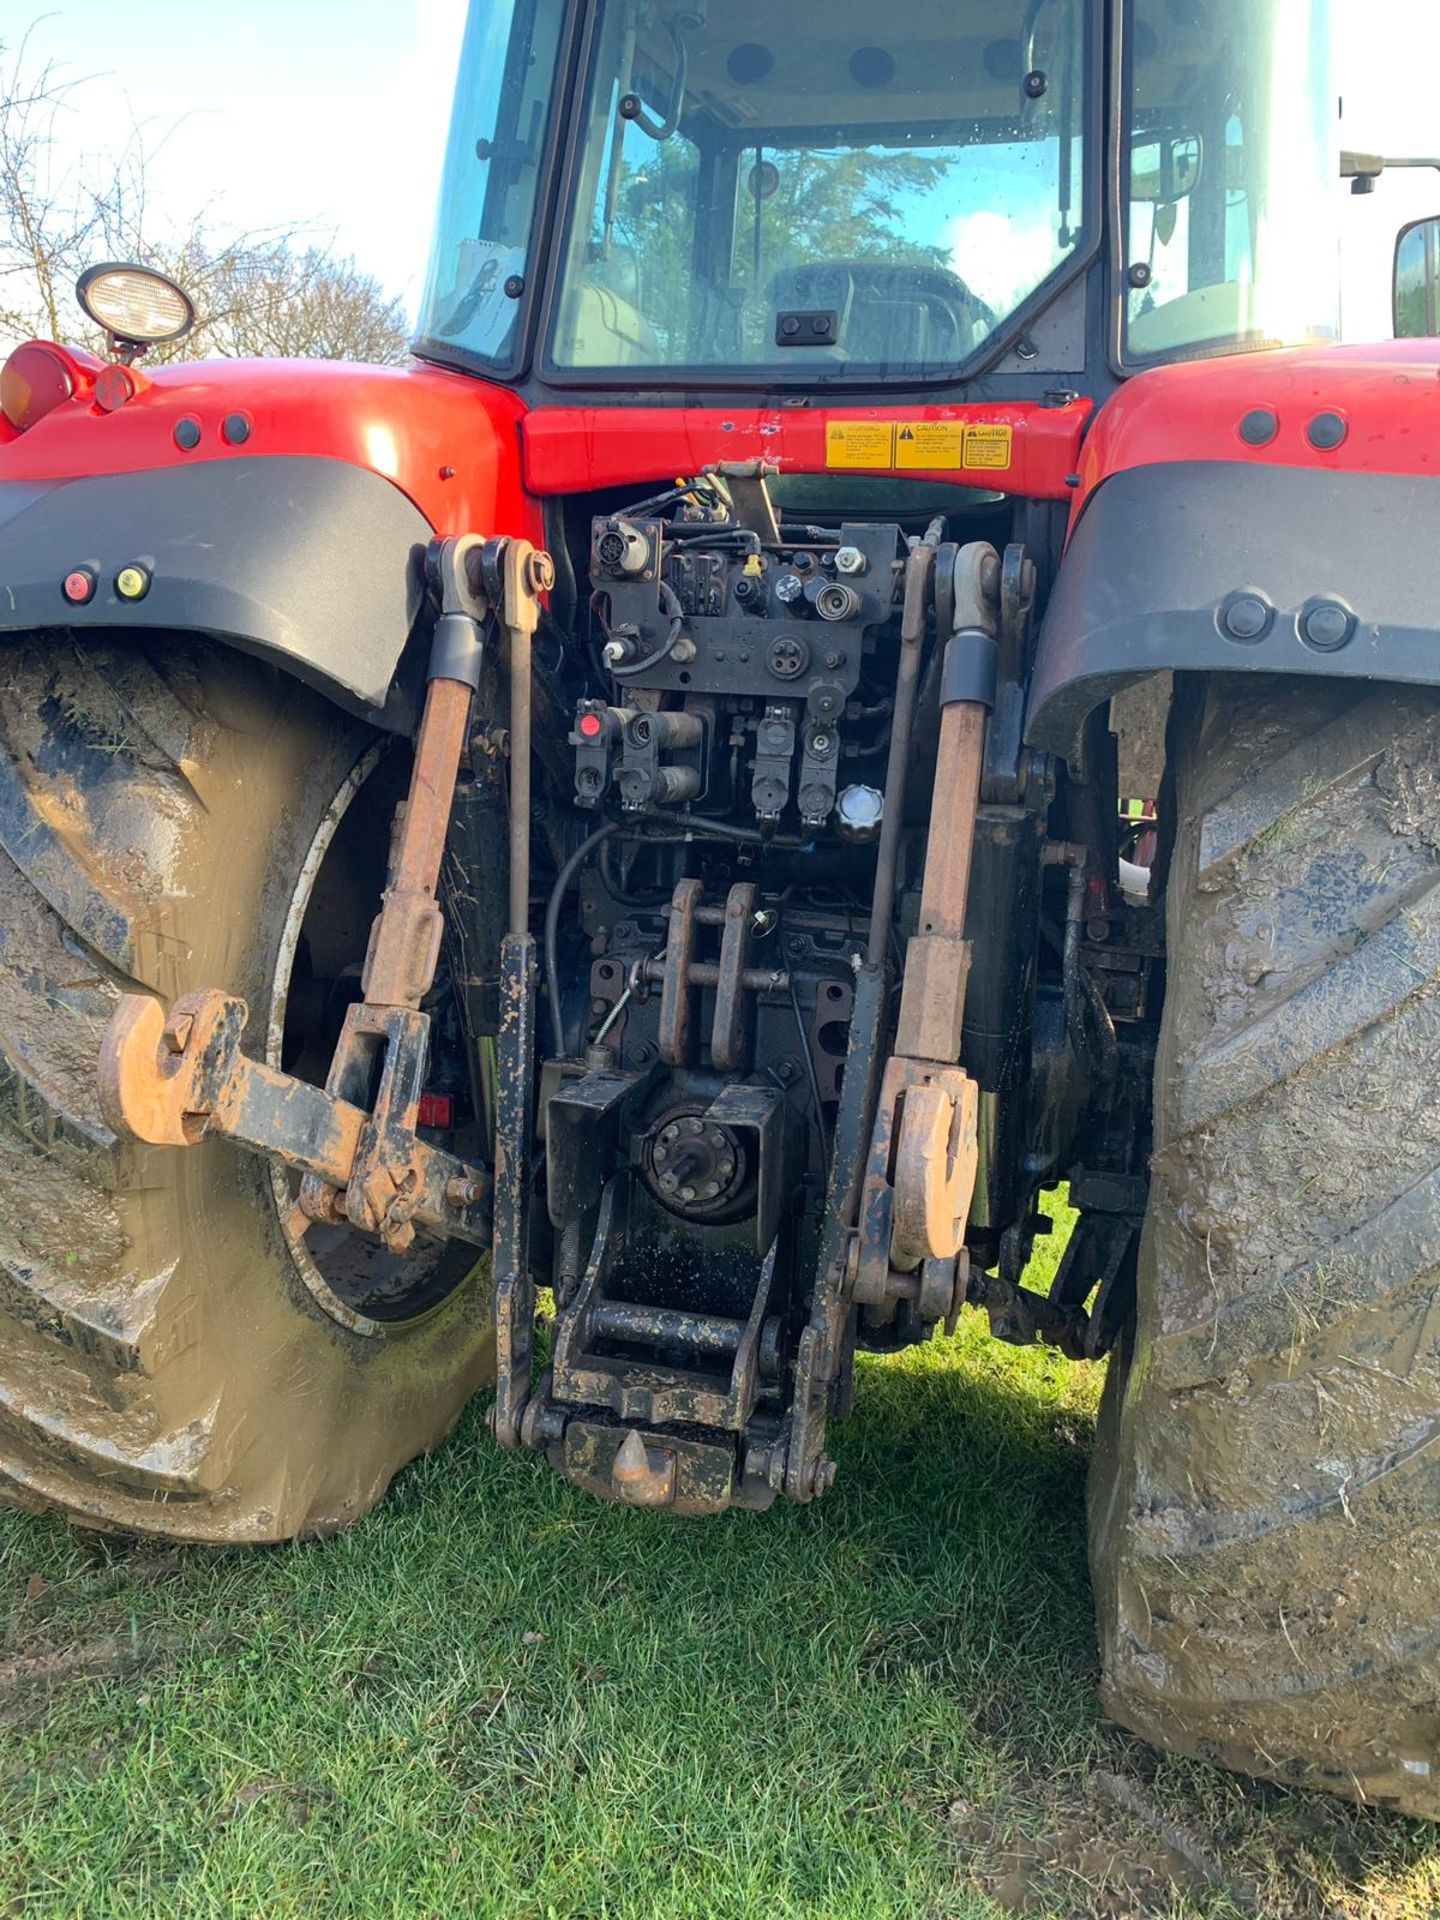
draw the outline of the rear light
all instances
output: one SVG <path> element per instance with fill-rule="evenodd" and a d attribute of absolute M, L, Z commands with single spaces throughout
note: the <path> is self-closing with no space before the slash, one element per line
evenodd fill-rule
<path fill-rule="evenodd" d="M 453 1104 L 450 1096 L 433 1092 L 422 1092 L 418 1105 L 417 1124 L 422 1127 L 447 1129 L 452 1125 Z"/>
<path fill-rule="evenodd" d="M 17 347 L 0 367 L 0 415 L 15 431 L 23 431 L 58 406 L 77 395 L 87 399 L 93 393 L 96 377 L 107 364 L 90 352 L 45 341 L 28 341 Z"/>
<path fill-rule="evenodd" d="M 16 349 L 0 368 L 0 412 L 15 429 L 23 431 L 53 409 L 72 397 L 76 387 L 74 372 L 66 357 L 50 346 L 37 342 L 27 342 Z"/>

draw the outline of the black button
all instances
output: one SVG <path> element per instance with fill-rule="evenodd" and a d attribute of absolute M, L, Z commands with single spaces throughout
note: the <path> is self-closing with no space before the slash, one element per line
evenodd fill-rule
<path fill-rule="evenodd" d="M 191 450 L 199 444 L 201 437 L 201 424 L 194 416 L 186 416 L 176 423 L 173 436 L 175 443 L 183 450 Z"/>
<path fill-rule="evenodd" d="M 1257 408 L 1246 413 L 1240 422 L 1239 431 L 1241 439 L 1251 447 L 1262 447 L 1272 443 L 1279 431 L 1278 416 L 1270 408 Z"/>
<path fill-rule="evenodd" d="M 228 444 L 235 445 L 243 444 L 250 436 L 252 428 L 249 418 L 244 413 L 235 413 L 225 417 L 222 423 L 222 436 Z"/>
<path fill-rule="evenodd" d="M 1332 450 L 1340 446 L 1347 437 L 1348 428 L 1344 419 L 1336 413 L 1327 411 L 1316 415 L 1307 426 L 1307 438 L 1312 446 L 1318 450 Z"/>

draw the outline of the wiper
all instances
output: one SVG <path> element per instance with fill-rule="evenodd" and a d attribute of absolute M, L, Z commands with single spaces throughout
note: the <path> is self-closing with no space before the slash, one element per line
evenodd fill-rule
<path fill-rule="evenodd" d="M 436 328 L 439 338 L 451 339 L 463 334 L 472 322 L 481 304 L 493 290 L 499 277 L 500 262 L 493 257 L 482 264 L 471 285 L 459 299 L 451 312 Z"/>

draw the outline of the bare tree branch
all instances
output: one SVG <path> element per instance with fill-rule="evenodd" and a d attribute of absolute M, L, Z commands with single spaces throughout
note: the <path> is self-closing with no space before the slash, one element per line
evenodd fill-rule
<path fill-rule="evenodd" d="M 153 266 L 183 284 L 197 307 L 197 328 L 184 342 L 153 350 L 147 365 L 219 355 L 339 358 L 398 364 L 407 358 L 407 330 L 402 307 L 349 258 L 336 258 L 314 243 L 302 245 L 295 229 L 215 237 L 198 210 L 162 223 L 153 211 L 146 177 L 151 150 L 138 124 L 119 154 L 104 164 L 66 171 L 60 169 L 57 121 L 82 83 L 30 54 L 31 29 L 12 51 L 0 40 L 0 337 L 44 337 L 81 346 L 98 344 L 72 296 L 75 282 L 86 267 L 107 258 Z"/>

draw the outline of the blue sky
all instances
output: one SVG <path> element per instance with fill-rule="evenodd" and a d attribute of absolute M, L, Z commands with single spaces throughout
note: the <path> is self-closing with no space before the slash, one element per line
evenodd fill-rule
<path fill-rule="evenodd" d="M 323 242 L 331 238 L 413 308 L 421 283 L 465 0 L 251 0 L 224 5 L 208 0 L 49 0 L 33 0 L 32 55 L 59 61 L 69 76 L 82 80 L 58 126 L 67 163 L 123 147 L 133 120 L 144 127 L 156 202 L 182 216 L 204 206 L 217 228 L 266 228 L 301 222 Z M 5 0 L 0 31 L 13 45 L 25 25 L 25 0 Z"/>
<path fill-rule="evenodd" d="M 465 0 L 246 0 L 242 6 L 199 0 L 53 0 L 47 12 L 34 3 L 33 52 L 60 61 L 75 79 L 88 77 L 60 123 L 62 165 L 119 148 L 137 120 L 156 154 L 151 183 L 158 203 L 182 216 L 203 205 L 216 227 L 258 229 L 301 222 L 316 238 L 347 252 L 413 309 L 420 292 Z M 1388 151 L 1440 152 L 1440 97 L 1428 80 L 1440 69 L 1440 9 L 1435 0 L 1334 0 L 1341 20 L 1346 145 Z M 1347 332 L 1358 338 L 1388 331 L 1389 258 L 1396 227 L 1407 218 L 1440 209 L 1440 174 L 1393 176 L 1372 197 L 1345 201 Z M 6 0 L 4 34 L 13 41 L 26 24 L 26 0 Z"/>

